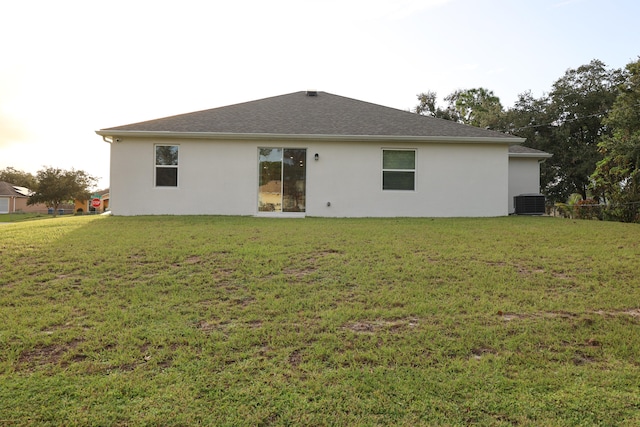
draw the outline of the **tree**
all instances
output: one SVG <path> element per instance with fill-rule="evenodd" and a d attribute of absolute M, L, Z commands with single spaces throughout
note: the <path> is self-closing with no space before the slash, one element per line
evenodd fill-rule
<path fill-rule="evenodd" d="M 548 98 L 549 102 L 547 109 L 552 131 L 549 146 L 544 149 L 555 155 L 548 160 L 549 166 L 557 172 L 556 179 L 548 183 L 547 192 L 556 200 L 565 200 L 573 193 L 580 193 L 584 200 L 588 197 L 587 193 L 596 164 L 602 157 L 598 150 L 598 143 L 601 138 L 610 134 L 611 129 L 603 123 L 617 96 L 617 87 L 620 83 L 622 75 L 621 70 L 609 70 L 603 62 L 594 59 L 588 64 L 566 71 L 565 75 L 554 83 Z"/>
<path fill-rule="evenodd" d="M 598 145 L 599 150 L 603 157 L 597 164 L 596 169 L 592 177 L 594 191 L 603 195 L 608 204 L 604 214 L 611 219 L 627 222 L 640 222 L 640 59 L 627 65 L 623 83 L 619 87 L 619 92 L 608 117 L 602 122 L 611 129 L 611 133 L 603 137 Z"/>
<path fill-rule="evenodd" d="M 444 109 L 436 106 L 437 100 L 437 93 L 432 91 L 429 91 L 418 94 L 417 96 L 419 103 L 414 110 L 417 114 L 424 115 L 457 122 L 460 122 L 460 116 L 451 105 Z"/>
<path fill-rule="evenodd" d="M 595 59 L 588 64 L 566 71 L 564 76 L 555 82 L 550 93 L 537 99 L 528 92 L 520 95 L 514 107 L 506 112 L 502 130 L 527 139 L 523 145 L 551 153 L 553 157 L 541 164 L 541 190 L 550 202 L 564 202 L 573 194 L 578 193 L 586 200 L 591 180 L 591 175 L 602 156 L 598 151 L 598 143 L 601 137 L 610 133 L 612 129 L 602 122 L 610 110 L 616 97 L 617 87 L 621 80 L 621 70 L 607 69 L 605 64 Z"/>
<path fill-rule="evenodd" d="M 71 201 L 75 199 L 86 200 L 90 197 L 90 187 L 95 185 L 97 179 L 80 170 L 64 170 L 51 167 L 47 167 L 37 172 L 36 179 L 36 186 L 32 190 L 35 192 L 29 197 L 28 204 L 44 203 L 47 207 L 51 207 L 55 216 L 60 204 Z"/>
<path fill-rule="evenodd" d="M 553 145 L 554 139 L 554 119 L 549 112 L 549 99 L 546 95 L 536 99 L 529 90 L 518 95 L 518 99 L 512 108 L 506 110 L 503 125 L 499 130 L 527 139 L 522 145 L 547 152 L 554 153 Z M 551 197 L 550 190 L 562 175 L 562 168 L 548 160 L 540 165 L 540 182 L 541 192 L 546 195 L 551 202 L 559 202 L 567 199 Z"/>
<path fill-rule="evenodd" d="M 35 188 L 36 184 L 36 180 L 34 176 L 30 173 L 19 170 L 12 167 L 8 167 L 0 171 L 0 181 L 6 182 L 18 186 L 25 187 L 31 189 Z"/>
<path fill-rule="evenodd" d="M 499 99 L 492 91 L 484 88 L 475 88 L 464 90 L 458 90 L 447 96 L 445 100 L 449 102 L 449 106 L 455 110 L 460 117 L 459 121 L 468 125 L 485 128 L 494 128 L 499 124 L 503 113 L 503 108 Z"/>
<path fill-rule="evenodd" d="M 424 92 L 417 95 L 419 103 L 414 110 L 416 113 L 453 121 L 478 127 L 491 128 L 498 126 L 502 118 L 503 110 L 502 106 L 498 97 L 494 95 L 493 91 L 483 88 L 472 88 L 474 89 L 456 90 L 443 99 L 448 102 L 447 108 L 441 108 L 436 105 L 437 96 L 436 92 L 430 91 Z"/>

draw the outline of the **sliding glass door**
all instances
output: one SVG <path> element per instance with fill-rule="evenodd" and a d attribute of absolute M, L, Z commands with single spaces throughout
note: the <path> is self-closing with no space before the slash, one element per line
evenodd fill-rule
<path fill-rule="evenodd" d="M 259 149 L 259 173 L 258 212 L 305 212 L 306 202 L 306 149 L 265 147 Z"/>

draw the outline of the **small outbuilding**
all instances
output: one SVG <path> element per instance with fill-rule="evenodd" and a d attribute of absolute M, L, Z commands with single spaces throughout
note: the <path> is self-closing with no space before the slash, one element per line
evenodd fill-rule
<path fill-rule="evenodd" d="M 509 199 L 511 202 L 509 209 L 509 213 L 524 214 L 540 214 L 545 212 L 545 202 L 544 197 L 540 194 L 540 164 L 553 155 L 542 151 L 519 145 L 509 146 Z"/>
<path fill-rule="evenodd" d="M 179 214 L 215 214 L 222 215 L 354 217 L 468 217 L 503 216 L 513 212 L 513 196 L 520 192 L 539 193 L 539 162 L 550 155 L 539 151 L 531 152 L 517 147 L 525 140 L 510 135 L 408 112 L 324 92 L 302 91 L 254 101 L 95 131 L 111 145 L 110 190 L 110 208 L 114 215 Z"/>

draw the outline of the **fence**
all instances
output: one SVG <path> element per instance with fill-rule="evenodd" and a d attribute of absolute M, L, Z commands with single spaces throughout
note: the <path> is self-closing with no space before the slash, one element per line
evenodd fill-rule
<path fill-rule="evenodd" d="M 93 215 L 103 213 L 100 211 L 94 211 L 96 210 L 88 211 L 77 211 L 72 208 L 61 208 L 56 210 L 56 215 Z M 40 209 L 29 209 L 28 211 L 24 211 L 18 210 L 14 212 L 10 212 L 11 215 L 24 215 L 28 214 L 47 215 L 53 215 L 55 209 L 51 208 L 44 208 Z"/>
<path fill-rule="evenodd" d="M 564 204 L 558 204 L 549 207 L 548 215 L 555 216 L 561 216 L 579 219 L 589 219 L 608 220 L 628 222 L 640 222 L 640 201 L 624 203 L 592 203 L 596 201 L 592 199 L 586 199 L 572 205 Z"/>

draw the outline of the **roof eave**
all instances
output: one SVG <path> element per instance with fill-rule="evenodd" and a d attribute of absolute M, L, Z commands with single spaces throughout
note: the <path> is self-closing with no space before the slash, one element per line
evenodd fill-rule
<path fill-rule="evenodd" d="M 157 138 L 173 138 L 231 140 L 309 140 L 363 142 L 367 141 L 426 142 L 471 143 L 495 143 L 511 145 L 524 143 L 525 139 L 517 137 L 472 137 L 448 136 L 374 135 L 307 134 L 285 134 L 263 133 L 232 133 L 210 132 L 181 132 L 159 131 L 134 131 L 106 129 L 95 131 L 97 135 L 108 137 L 117 142 L 116 137 Z"/>
<path fill-rule="evenodd" d="M 520 158 L 530 158 L 543 159 L 547 159 L 553 157 L 553 154 L 547 153 L 509 153 L 509 157 Z"/>

